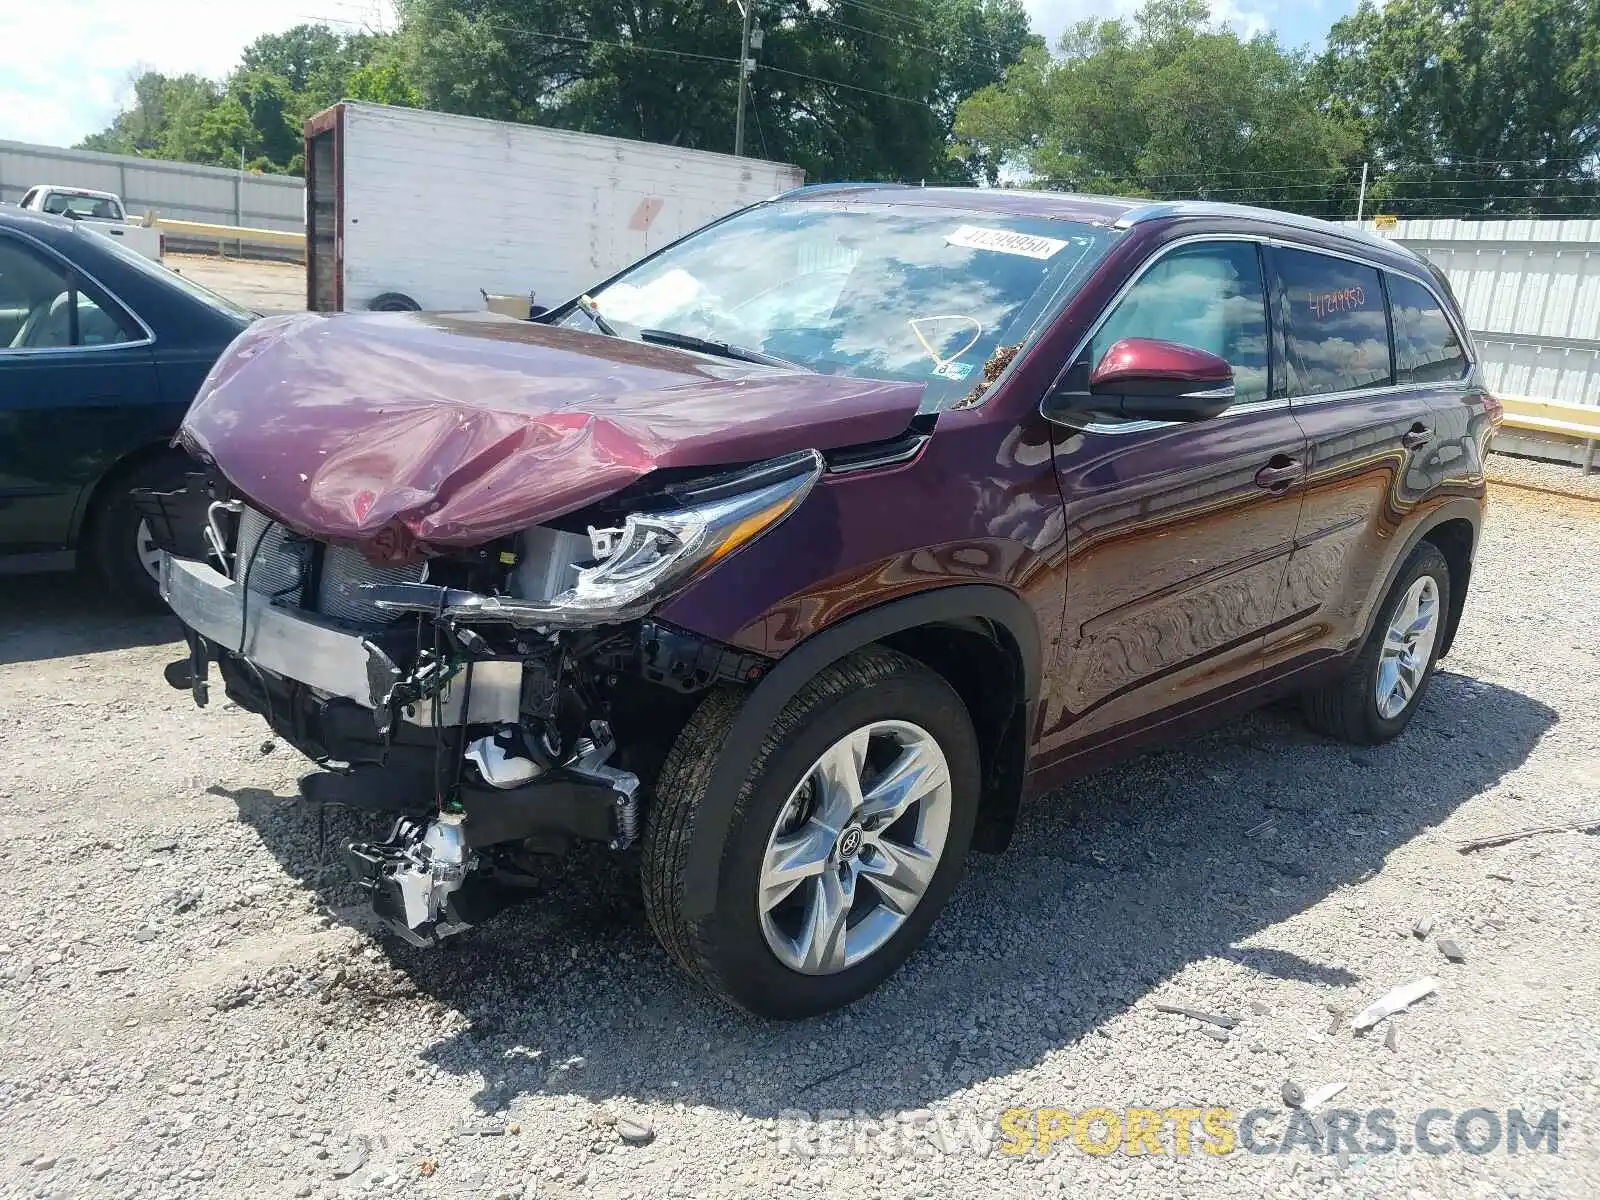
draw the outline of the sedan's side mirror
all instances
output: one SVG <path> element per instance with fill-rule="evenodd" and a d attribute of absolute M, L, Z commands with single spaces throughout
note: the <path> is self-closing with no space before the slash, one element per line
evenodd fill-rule
<path fill-rule="evenodd" d="M 1051 406 L 1116 416 L 1131 420 L 1194 421 L 1210 418 L 1226 410 L 1234 402 L 1235 392 L 1232 368 L 1227 361 L 1207 351 L 1157 339 L 1124 338 L 1111 345 L 1089 375 L 1087 395 L 1062 396 Z"/>

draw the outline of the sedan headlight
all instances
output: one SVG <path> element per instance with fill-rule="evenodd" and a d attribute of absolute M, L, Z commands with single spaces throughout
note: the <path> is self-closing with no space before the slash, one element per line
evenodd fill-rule
<path fill-rule="evenodd" d="M 524 627 L 580 627 L 623 622 L 643 615 L 696 574 L 716 564 L 765 533 L 797 509 L 824 470 L 823 456 L 813 450 L 778 458 L 684 495 L 682 506 L 664 511 L 630 513 L 619 530 L 591 531 L 591 538 L 604 540 L 608 551 L 596 565 L 578 568 L 576 583 L 548 599 L 534 600 L 417 584 L 379 585 L 371 588 L 375 605 L 389 612 L 412 611 L 471 621 L 507 623 Z"/>

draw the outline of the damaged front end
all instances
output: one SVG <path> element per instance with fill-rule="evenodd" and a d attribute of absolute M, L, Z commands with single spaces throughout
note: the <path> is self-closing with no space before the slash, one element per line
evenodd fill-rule
<path fill-rule="evenodd" d="M 406 563 L 375 563 L 358 549 L 298 533 L 256 508 L 218 473 L 192 476 L 186 491 L 141 500 L 162 554 L 161 594 L 185 626 L 190 655 L 167 668 L 167 680 L 206 703 L 213 668 L 230 700 L 263 716 L 275 732 L 324 768 L 302 779 L 303 793 L 314 802 L 393 812 L 396 821 L 387 840 L 348 847 L 351 870 L 383 920 L 412 942 L 427 945 L 471 926 L 506 903 L 529 853 L 559 852 L 578 840 L 625 850 L 638 836 L 647 789 L 700 692 L 721 682 L 753 683 L 766 672 L 768 660 L 654 620 L 649 613 L 684 583 L 777 525 L 798 507 L 823 472 L 821 454 L 807 450 L 688 483 L 640 484 L 597 504 L 482 546 Z"/>

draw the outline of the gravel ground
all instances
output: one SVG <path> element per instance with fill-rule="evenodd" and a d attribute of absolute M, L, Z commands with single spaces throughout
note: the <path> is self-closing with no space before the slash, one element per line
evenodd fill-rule
<path fill-rule="evenodd" d="M 682 981 L 650 938 L 629 870 L 599 853 L 571 861 L 532 902 L 441 951 L 423 954 L 374 938 L 347 888 L 322 878 L 317 816 L 295 801 L 299 760 L 282 748 L 264 753 L 259 721 L 219 703 L 200 713 L 158 679 L 173 650 L 165 622 L 108 618 L 74 586 L 11 582 L 0 595 L 0 864 L 9 894 L 0 927 L 0 1193 L 39 1196 L 883 1196 L 1600 1196 L 1600 953 L 1600 838 L 1564 832 L 1461 855 L 1457 839 L 1588 816 L 1600 805 L 1600 504 L 1499 487 L 1460 641 L 1409 731 L 1398 743 L 1360 753 L 1307 735 L 1287 712 L 1268 711 L 1088 778 L 1029 811 L 1008 854 L 978 858 L 927 947 L 884 990 L 847 1012 L 800 1025 L 767 1025 L 729 1013 Z M 1401 1145 L 1425 1110 L 1560 1111 L 1559 1150 L 1376 1154 L 1369 1139 L 1344 1153 L 1088 1154 L 1071 1142 L 1016 1157 L 982 1134 L 1006 1108 L 1188 1107 L 1267 1111 L 1258 1140 L 1285 1136 L 1284 1082 L 1349 1085 L 1324 1111 L 1390 1109 Z M 1393 986 L 1431 974 L 1438 991 L 1365 1037 L 1351 1034 L 1348 1017 Z M 1156 1003 L 1177 1003 L 1239 1019 L 1223 1042 Z M 879 1125 L 815 1129 L 795 1111 L 861 1110 Z M 353 834 L 352 819 L 329 817 L 328 844 Z M 1434 937 L 1457 941 L 1466 961 L 1448 963 Z M 1433 938 L 1412 937 L 1414 922 L 1437 913 Z"/>
<path fill-rule="evenodd" d="M 1585 476 L 1581 467 L 1571 463 L 1548 461 L 1506 454 L 1492 454 L 1488 461 L 1488 472 L 1493 481 L 1517 487 L 1600 500 L 1600 468 Z"/>

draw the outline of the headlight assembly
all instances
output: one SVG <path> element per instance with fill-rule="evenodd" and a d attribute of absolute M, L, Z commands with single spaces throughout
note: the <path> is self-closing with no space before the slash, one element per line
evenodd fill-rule
<path fill-rule="evenodd" d="M 414 611 L 473 621 L 506 623 L 518 626 L 580 627 L 621 622 L 642 616 L 696 574 L 720 562 L 774 527 L 798 508 L 825 468 L 821 454 L 813 450 L 777 458 L 686 496 L 682 507 L 629 514 L 620 529 L 590 532 L 592 541 L 607 551 L 598 563 L 578 568 L 575 584 L 548 599 L 537 600 L 410 584 L 373 587 L 374 603 L 388 611 Z"/>

